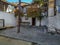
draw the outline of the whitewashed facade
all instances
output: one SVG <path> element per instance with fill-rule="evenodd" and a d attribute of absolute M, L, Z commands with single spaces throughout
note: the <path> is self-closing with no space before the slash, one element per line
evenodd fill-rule
<path fill-rule="evenodd" d="M 32 25 L 32 17 L 27 17 L 28 19 L 26 21 L 26 16 L 28 15 L 23 16 L 25 17 L 21 17 L 22 22 L 29 22 L 30 24 L 28 25 Z M 47 25 L 47 18 L 45 17 L 41 20 L 41 24 L 42 26 Z M 37 18 L 35 18 L 35 26 L 40 26 L 40 20 Z M 29 8 L 27 5 L 25 8 L 24 6 L 23 12 L 26 13 L 27 8 Z"/>
<path fill-rule="evenodd" d="M 0 19 L 4 19 L 5 23 L 4 21 L 5 27 L 9 26 L 7 27 L 12 26 L 16 26 L 16 20 L 14 14 L 4 12 L 0 11 Z M 1 26 L 1 25 L 0 24 L 0 26 Z"/>
<path fill-rule="evenodd" d="M 57 10 L 60 10 L 60 0 L 56 0 L 56 16 L 54 16 L 54 12 L 54 10 L 51 10 L 55 8 L 53 6 L 51 9 L 51 7 L 48 9 L 49 13 L 48 14 L 48 27 L 49 31 L 56 31 L 56 29 L 60 30 L 60 11 Z M 53 11 L 53 13 L 51 13 L 52 11 Z M 50 10 L 51 11 L 49 11 L 49 10 Z M 59 30 L 59 32 L 60 32 L 60 31 Z"/>

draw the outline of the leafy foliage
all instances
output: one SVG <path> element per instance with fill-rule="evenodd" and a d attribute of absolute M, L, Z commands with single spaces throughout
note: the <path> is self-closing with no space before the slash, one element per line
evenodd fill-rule
<path fill-rule="evenodd" d="M 21 11 L 17 9 L 14 10 L 15 16 L 15 17 L 19 15 L 22 16 L 24 16 L 23 12 L 19 12 Z"/>
<path fill-rule="evenodd" d="M 38 8 L 29 8 L 27 12 L 27 16 L 30 17 L 38 17 L 40 15 L 39 12 Z"/>
<path fill-rule="evenodd" d="M 39 14 L 38 18 L 40 21 L 40 27 L 41 25 L 41 20 L 42 20 L 44 16 L 42 16 L 41 12 L 42 14 L 42 8 L 44 4 L 44 0 L 34 0 L 34 3 L 36 3 L 40 6 L 39 9 Z"/>
<path fill-rule="evenodd" d="M 33 8 L 34 6 L 32 3 L 33 6 L 30 8 L 29 7 L 27 13 L 28 17 L 40 17 L 41 15 L 42 9 L 41 9 L 44 3 L 43 0 L 34 0 L 34 4 L 36 4 L 36 6 L 35 7 L 37 7 L 37 8 Z M 41 7 L 38 8 L 37 6 L 38 5 Z"/>
<path fill-rule="evenodd" d="M 40 5 L 41 7 L 44 3 L 44 0 L 34 0 L 34 3 L 36 3 Z"/>

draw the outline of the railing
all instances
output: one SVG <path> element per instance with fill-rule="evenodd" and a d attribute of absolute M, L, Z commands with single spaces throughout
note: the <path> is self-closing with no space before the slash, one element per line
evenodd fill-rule
<path fill-rule="evenodd" d="M 5 27 L 5 23 L 4 19 L 0 19 L 0 28 L 1 28 Z"/>

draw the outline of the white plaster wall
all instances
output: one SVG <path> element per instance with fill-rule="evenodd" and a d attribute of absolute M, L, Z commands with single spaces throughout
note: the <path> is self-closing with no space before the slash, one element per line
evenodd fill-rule
<path fill-rule="evenodd" d="M 22 19 L 22 22 L 30 22 L 29 26 L 30 25 L 32 25 L 32 18 L 31 17 L 27 19 L 29 20 L 25 20 L 25 17 L 20 18 Z M 35 26 L 39 26 L 40 24 L 39 20 L 36 18 L 36 22 Z"/>
<path fill-rule="evenodd" d="M 54 8 L 49 8 L 48 11 L 48 15 L 49 17 L 54 16 Z"/>
<path fill-rule="evenodd" d="M 60 13 L 57 13 L 56 18 L 55 22 L 56 20 L 56 26 L 55 27 L 59 29 L 60 29 Z"/>
<path fill-rule="evenodd" d="M 46 25 L 46 27 L 48 23 L 48 19 L 49 18 L 45 17 L 41 20 L 41 24 L 42 26 Z M 36 26 L 39 26 L 40 24 L 40 19 L 39 21 L 36 17 Z"/>
<path fill-rule="evenodd" d="M 29 20 L 25 20 L 25 17 L 20 18 L 22 19 L 22 22 L 30 22 L 29 26 L 30 25 L 32 25 L 32 18 L 31 17 L 27 19 Z M 39 26 L 40 25 L 40 21 L 36 18 L 36 22 L 35 26 Z"/>
<path fill-rule="evenodd" d="M 32 18 L 30 16 L 27 21 L 26 19 L 25 21 L 25 17 L 21 17 L 23 23 L 24 22 L 29 22 L 31 23 L 28 25 L 32 25 Z M 35 26 L 39 26 L 39 24 L 40 24 L 38 19 L 36 17 L 36 22 Z"/>
<path fill-rule="evenodd" d="M 30 22 L 29 26 L 30 25 L 32 25 L 32 18 L 28 18 L 28 20 L 25 20 L 25 17 L 21 17 L 23 23 L 24 22 Z"/>
<path fill-rule="evenodd" d="M 48 17 L 48 26 L 50 30 L 51 28 L 52 31 L 55 30 L 55 28 L 60 29 L 60 13 L 57 13 L 57 15 L 53 17 Z M 52 30 L 52 29 L 53 29 L 54 30 Z"/>
<path fill-rule="evenodd" d="M 57 15 L 55 16 L 50 17 L 49 15 L 48 20 L 48 26 L 51 31 L 55 31 L 55 28 L 60 29 L 60 12 L 59 14 L 57 10 Z M 51 12 L 51 11 L 50 10 L 50 12 Z M 49 14 L 50 14 L 50 13 L 49 12 Z"/>
<path fill-rule="evenodd" d="M 39 26 L 40 25 L 40 21 L 36 18 L 36 26 Z"/>
<path fill-rule="evenodd" d="M 28 25 L 32 25 L 32 18 L 31 17 L 27 19 L 29 20 L 25 20 L 25 17 L 21 17 L 23 23 L 24 22 L 29 22 L 31 23 Z M 41 22 L 42 27 L 43 25 L 47 25 L 48 21 L 48 18 L 44 17 Z M 40 25 L 40 21 L 36 18 L 36 22 L 35 26 L 39 26 Z"/>
<path fill-rule="evenodd" d="M 56 16 L 52 16 L 54 17 L 48 17 L 48 27 L 50 28 L 47 28 L 51 31 L 55 31 L 56 23 L 57 22 L 56 18 L 57 20 Z"/>
<path fill-rule="evenodd" d="M 5 12 L 1 12 L 0 10 L 0 19 L 4 19 L 5 21 L 5 26 L 16 26 L 16 21 L 14 15 L 14 14 L 7 13 Z"/>
<path fill-rule="evenodd" d="M 41 24 L 42 26 L 46 25 L 47 27 L 48 23 L 48 19 L 49 18 L 45 17 L 41 20 Z"/>
<path fill-rule="evenodd" d="M 57 0 L 56 3 L 56 7 L 57 11 L 56 14 L 57 12 L 56 19 L 57 17 L 56 22 L 56 28 L 60 29 L 60 13 L 58 13 L 58 11 L 60 7 L 60 0 Z"/>

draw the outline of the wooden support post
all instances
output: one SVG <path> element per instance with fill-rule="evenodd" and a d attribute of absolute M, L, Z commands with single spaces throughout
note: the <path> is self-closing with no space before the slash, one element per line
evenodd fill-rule
<path fill-rule="evenodd" d="M 20 31 L 20 23 L 21 19 L 20 18 L 20 14 L 18 17 L 18 29 L 17 33 L 21 32 Z"/>

